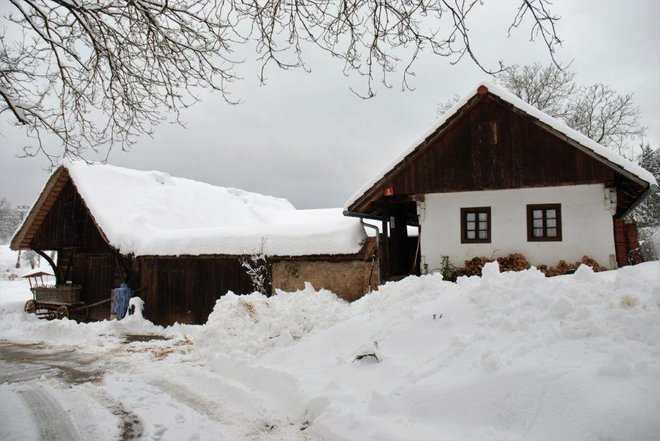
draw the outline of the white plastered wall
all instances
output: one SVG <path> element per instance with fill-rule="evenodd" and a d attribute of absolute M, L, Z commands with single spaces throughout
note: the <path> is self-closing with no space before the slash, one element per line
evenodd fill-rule
<path fill-rule="evenodd" d="M 423 207 L 417 207 L 420 213 L 422 272 L 426 263 L 428 272 L 441 268 L 442 256 L 448 256 L 451 263 L 463 267 L 464 261 L 478 256 L 497 257 L 514 253 L 522 253 L 532 265 L 555 265 L 562 259 L 568 262 L 578 261 L 585 255 L 594 259 L 602 266 L 610 267 L 615 252 L 612 215 L 615 202 L 609 203 L 603 184 L 468 192 L 426 194 Z M 527 216 L 526 205 L 531 204 L 561 203 L 562 242 L 527 242 Z M 468 207 L 491 207 L 491 243 L 479 244 L 461 244 L 460 209 Z"/>

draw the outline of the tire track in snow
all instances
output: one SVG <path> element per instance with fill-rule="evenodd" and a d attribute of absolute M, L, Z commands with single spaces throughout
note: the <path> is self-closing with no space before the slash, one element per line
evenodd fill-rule
<path fill-rule="evenodd" d="M 177 401 L 182 403 L 189 407 L 196 412 L 206 416 L 217 422 L 227 424 L 232 422 L 232 419 L 222 417 L 221 406 L 217 403 L 195 395 L 192 391 L 182 386 L 166 380 L 162 380 L 155 381 L 149 381 L 150 384 L 173 398 Z"/>
<path fill-rule="evenodd" d="M 144 425 L 143 423 L 137 414 L 129 410 L 119 402 L 116 401 L 100 390 L 95 390 L 91 395 L 99 404 L 109 410 L 114 415 L 118 417 L 121 429 L 119 440 L 124 441 L 128 441 L 141 439 L 144 432 Z"/>
<path fill-rule="evenodd" d="M 202 397 L 195 391 L 182 384 L 175 383 L 169 380 L 160 378 L 149 381 L 150 384 L 171 397 L 177 402 L 185 405 L 194 411 L 224 425 L 230 426 L 242 432 L 241 439 L 250 440 L 309 440 L 308 434 L 296 425 L 290 422 L 277 421 L 259 417 L 261 404 L 255 396 L 253 402 L 255 411 L 254 415 L 246 415 L 234 408 L 228 408 L 220 402 L 209 400 Z M 228 388 L 235 392 L 239 392 L 236 388 L 227 384 Z"/>
<path fill-rule="evenodd" d="M 33 415 L 37 424 L 40 435 L 43 440 L 63 440 L 72 441 L 81 440 L 81 437 L 66 411 L 49 392 L 39 387 L 34 387 L 18 392 L 23 398 Z"/>
<path fill-rule="evenodd" d="M 184 385 L 175 383 L 162 378 L 158 380 L 151 380 L 150 384 L 171 397 L 177 402 L 183 404 L 199 414 L 203 415 L 216 422 L 226 426 L 232 427 L 242 433 L 241 438 L 247 440 L 254 440 L 261 439 L 261 435 L 266 434 L 271 431 L 276 427 L 272 422 L 244 415 L 234 409 L 230 409 L 224 406 L 219 402 L 206 399 Z"/>

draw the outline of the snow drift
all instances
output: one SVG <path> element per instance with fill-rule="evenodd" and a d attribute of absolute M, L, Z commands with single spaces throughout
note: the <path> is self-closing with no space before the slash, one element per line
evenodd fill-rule
<path fill-rule="evenodd" d="M 185 350 L 155 363 L 141 358 L 122 360 L 152 375 L 178 375 L 175 380 L 205 394 L 198 384 L 202 378 L 217 378 L 233 387 L 216 389 L 204 399 L 231 403 L 236 396 L 222 390 L 240 391 L 241 401 L 235 405 L 249 413 L 250 403 L 261 403 L 261 414 L 289 429 L 285 439 L 362 440 L 546 440 L 569 439 L 592 440 L 657 440 L 660 429 L 657 412 L 660 407 L 660 263 L 653 262 L 598 274 L 584 265 L 573 275 L 547 278 L 535 269 L 514 273 L 500 273 L 496 264 L 486 265 L 482 277 L 460 278 L 456 284 L 445 281 L 438 275 L 405 278 L 349 304 L 326 291 L 316 292 L 309 286 L 299 293 L 282 293 L 269 298 L 257 293 L 247 296 L 227 295 L 221 298 L 204 326 L 177 325 L 164 329 L 142 322 L 143 331 L 179 338 L 154 344 L 174 347 L 185 337 Z M 114 338 L 123 332 L 116 321 L 81 325 L 68 321 L 38 322 L 16 311 L 22 305 L 4 304 L 0 324 L 0 339 L 16 339 L 64 343 L 69 335 L 82 350 L 120 349 Z"/>

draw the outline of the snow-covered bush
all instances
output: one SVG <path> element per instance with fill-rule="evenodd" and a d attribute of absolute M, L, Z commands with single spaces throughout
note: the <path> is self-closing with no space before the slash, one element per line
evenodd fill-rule
<path fill-rule="evenodd" d="M 249 256 L 244 257 L 240 259 L 240 264 L 250 279 L 252 284 L 252 289 L 257 292 L 268 295 L 270 292 L 270 277 L 271 269 L 267 257 L 264 252 L 265 240 L 262 238 L 261 246 L 258 252 L 256 252 Z"/>

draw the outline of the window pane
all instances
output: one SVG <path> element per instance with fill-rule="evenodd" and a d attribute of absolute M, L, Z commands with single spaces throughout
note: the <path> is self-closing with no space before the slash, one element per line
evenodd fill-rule
<path fill-rule="evenodd" d="M 556 227 L 556 219 L 548 219 L 547 222 L 547 227 Z"/>
<path fill-rule="evenodd" d="M 533 227 L 538 228 L 542 228 L 543 226 L 543 220 L 541 219 L 534 219 L 533 222 Z"/>
<path fill-rule="evenodd" d="M 477 229 L 476 228 L 476 222 L 467 222 L 467 229 L 468 231 Z"/>
<path fill-rule="evenodd" d="M 556 210 L 554 209 L 550 209 L 546 210 L 546 217 L 549 219 L 555 219 L 556 217 Z"/>
<path fill-rule="evenodd" d="M 557 229 L 555 228 L 548 228 L 547 231 L 547 236 L 550 237 L 557 237 Z"/>
<path fill-rule="evenodd" d="M 481 230 L 479 232 L 479 239 L 488 239 L 488 236 L 487 231 Z"/>
<path fill-rule="evenodd" d="M 475 221 L 476 219 L 476 213 L 472 212 L 468 212 L 467 215 L 467 221 Z"/>
<path fill-rule="evenodd" d="M 475 231 L 467 231 L 467 239 L 475 239 L 476 235 L 475 236 Z"/>
<path fill-rule="evenodd" d="M 488 228 L 488 222 L 479 222 L 479 230 L 487 230 Z"/>
<path fill-rule="evenodd" d="M 534 220 L 535 219 L 541 219 L 543 216 L 543 210 L 538 209 L 533 209 L 535 210 L 532 210 Z"/>
<path fill-rule="evenodd" d="M 479 220 L 482 221 L 487 221 L 488 219 L 488 213 L 482 212 L 480 213 L 479 214 Z"/>
<path fill-rule="evenodd" d="M 543 229 L 541 228 L 534 228 L 533 231 L 533 237 L 543 237 Z"/>

